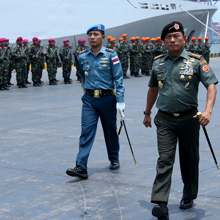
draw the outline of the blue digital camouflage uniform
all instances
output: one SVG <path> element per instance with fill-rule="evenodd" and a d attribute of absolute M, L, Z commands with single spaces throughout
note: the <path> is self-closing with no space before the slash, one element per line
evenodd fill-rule
<path fill-rule="evenodd" d="M 81 52 L 79 56 L 79 63 L 82 80 L 82 83 L 85 93 L 82 98 L 83 105 L 82 108 L 82 129 L 79 144 L 79 150 L 76 161 L 76 164 L 87 169 L 87 165 L 88 157 L 94 141 L 99 117 L 100 117 L 103 129 L 108 155 L 109 161 L 115 161 L 119 159 L 119 142 L 116 130 L 116 102 L 124 102 L 124 95 L 123 74 L 121 64 L 115 51 L 102 46 L 100 52 L 95 57 L 91 49 Z M 103 97 L 101 97 L 100 91 L 103 91 L 110 93 Z M 94 94 L 94 96 L 87 95 L 91 90 Z M 114 93 L 115 86 L 117 97 Z"/>

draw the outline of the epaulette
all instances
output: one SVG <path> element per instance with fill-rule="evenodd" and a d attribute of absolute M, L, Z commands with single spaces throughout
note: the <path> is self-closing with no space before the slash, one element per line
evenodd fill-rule
<path fill-rule="evenodd" d="M 154 61 L 160 58 L 165 56 L 165 54 L 160 54 L 162 55 L 159 55 L 155 57 L 154 56 Z"/>
<path fill-rule="evenodd" d="M 80 55 L 88 51 L 88 49 L 82 51 L 78 54 Z"/>
<path fill-rule="evenodd" d="M 195 53 L 190 53 L 189 56 L 194 58 L 201 59 L 202 55 L 194 54 Z"/>
<path fill-rule="evenodd" d="M 110 48 L 106 48 L 105 50 L 112 53 L 116 50 Z"/>

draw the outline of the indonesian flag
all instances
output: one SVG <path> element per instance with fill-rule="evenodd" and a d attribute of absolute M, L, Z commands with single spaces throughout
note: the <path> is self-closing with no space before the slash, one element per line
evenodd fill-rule
<path fill-rule="evenodd" d="M 112 58 L 112 61 L 114 65 L 120 62 L 118 56 L 116 56 Z"/>

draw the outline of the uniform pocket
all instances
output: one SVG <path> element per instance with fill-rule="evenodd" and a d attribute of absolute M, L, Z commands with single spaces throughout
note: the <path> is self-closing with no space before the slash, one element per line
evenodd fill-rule
<path fill-rule="evenodd" d="M 85 62 L 82 62 L 84 72 L 85 71 L 86 71 L 90 70 L 90 66 L 88 61 L 83 61 Z"/>
<path fill-rule="evenodd" d="M 157 80 L 160 81 L 164 81 L 166 78 L 166 74 L 164 73 L 158 73 L 157 76 Z"/>

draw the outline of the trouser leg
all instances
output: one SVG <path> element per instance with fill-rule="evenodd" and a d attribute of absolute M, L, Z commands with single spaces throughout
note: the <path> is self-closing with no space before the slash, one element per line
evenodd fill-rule
<path fill-rule="evenodd" d="M 157 127 L 157 135 L 158 147 L 159 157 L 157 163 L 156 172 L 157 170 L 156 178 L 155 178 L 152 190 L 151 201 L 152 203 L 156 203 L 163 202 L 168 203 L 168 201 L 171 185 L 171 179 L 173 168 L 173 167 L 175 160 L 175 155 L 177 139 L 177 135 L 175 131 L 175 124 L 174 124 L 170 121 L 170 117 L 158 112 L 156 116 L 155 117 L 155 124 Z"/>
<path fill-rule="evenodd" d="M 87 163 L 89 155 L 90 152 L 93 144 L 97 128 L 98 118 L 98 114 L 94 105 L 93 98 L 85 94 L 82 98 L 83 105 L 82 108 L 81 129 L 81 134 L 79 144 L 79 151 L 76 160 L 76 165 L 79 165 L 87 169 Z"/>
<path fill-rule="evenodd" d="M 114 95 L 110 95 L 112 96 L 107 96 L 100 99 L 99 112 L 100 117 L 104 133 L 105 141 L 107 149 L 109 161 L 115 161 L 119 159 L 119 141 L 118 136 L 116 130 L 117 130 L 116 121 L 117 110 L 116 109 L 116 96 Z"/>
<path fill-rule="evenodd" d="M 181 122 L 178 124 L 179 128 L 178 127 L 179 145 L 179 149 L 180 165 L 182 178 L 184 185 L 184 187 L 183 192 L 186 197 L 190 199 L 196 199 L 198 192 L 199 167 L 199 135 L 200 125 L 198 121 L 198 119 L 194 119 L 193 116 L 196 115 L 197 111 L 196 109 L 195 111 L 182 118 L 181 117 Z"/>

